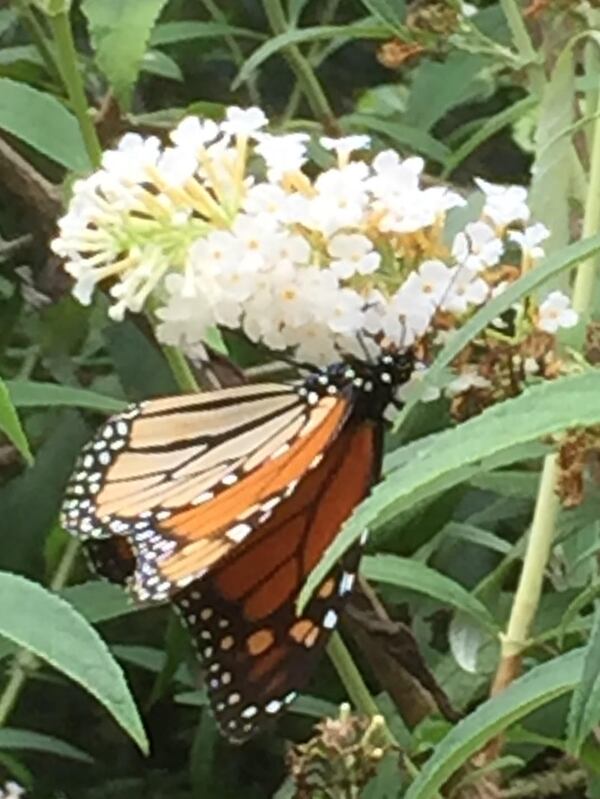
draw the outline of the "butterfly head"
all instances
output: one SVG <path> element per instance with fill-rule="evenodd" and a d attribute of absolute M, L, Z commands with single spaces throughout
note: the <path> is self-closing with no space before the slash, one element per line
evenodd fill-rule
<path fill-rule="evenodd" d="M 409 380 L 415 365 L 415 356 L 411 349 L 400 350 L 388 347 L 382 350 L 374 360 L 366 361 L 353 356 L 348 356 L 343 360 L 309 376 L 300 388 L 300 394 L 306 397 L 309 403 L 314 403 L 327 394 L 346 393 L 351 392 L 354 399 L 355 413 L 365 418 L 379 419 L 387 407 L 393 400 L 397 389 Z"/>

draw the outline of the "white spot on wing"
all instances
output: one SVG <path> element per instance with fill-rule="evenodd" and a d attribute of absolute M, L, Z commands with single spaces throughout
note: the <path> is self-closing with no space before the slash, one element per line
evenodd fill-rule
<path fill-rule="evenodd" d="M 245 539 L 252 531 L 252 527 L 245 523 L 240 523 L 229 529 L 226 533 L 226 537 L 230 540 L 236 543 L 239 543 Z"/>
<path fill-rule="evenodd" d="M 326 629 L 333 629 L 336 625 L 338 618 L 338 614 L 334 610 L 330 609 L 326 613 L 322 623 L 322 626 Z"/>

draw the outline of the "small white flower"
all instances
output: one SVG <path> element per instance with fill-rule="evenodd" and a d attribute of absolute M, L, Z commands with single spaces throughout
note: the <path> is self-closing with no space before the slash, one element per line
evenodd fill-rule
<path fill-rule="evenodd" d="M 4 788 L 0 788 L 0 799 L 20 799 L 24 796 L 25 792 L 24 788 L 13 781 L 9 781 L 5 783 Z"/>
<path fill-rule="evenodd" d="M 436 385 L 427 385 L 423 388 L 422 386 L 423 382 L 427 378 L 428 368 L 422 363 L 417 363 L 413 372 L 409 380 L 397 389 L 395 395 L 399 401 L 405 403 L 409 401 L 416 395 L 421 402 L 429 402 L 437 400 L 441 395 L 441 391 Z"/>
<path fill-rule="evenodd" d="M 417 271 L 410 274 L 398 293 L 409 302 L 414 302 L 418 306 L 426 305 L 435 310 L 448 291 L 453 275 L 452 271 L 440 260 L 428 260 L 423 262 Z"/>
<path fill-rule="evenodd" d="M 190 116 L 183 119 L 174 130 L 170 134 L 171 141 L 180 148 L 195 152 L 216 139 L 219 134 L 219 126 L 211 119 L 201 120 L 198 117 Z"/>
<path fill-rule="evenodd" d="M 562 292 L 558 291 L 553 291 L 548 296 L 540 305 L 537 327 L 542 330 L 549 333 L 556 333 L 559 328 L 570 328 L 576 325 L 579 317 L 576 311 L 572 309 L 569 297 Z"/>
<path fill-rule="evenodd" d="M 541 223 L 537 223 L 528 227 L 523 231 L 510 231 L 509 238 L 520 246 L 524 256 L 532 260 L 536 260 L 544 256 L 544 248 L 538 245 L 550 236 L 550 232 L 546 226 Z"/>
<path fill-rule="evenodd" d="M 272 183 L 259 183 L 248 188 L 243 204 L 243 209 L 250 214 L 270 214 L 278 218 L 287 206 L 290 195 L 281 187 Z"/>
<path fill-rule="evenodd" d="M 156 165 L 159 159 L 161 146 L 158 138 L 154 137 L 144 138 L 137 134 L 127 133 L 121 139 L 116 149 L 106 151 L 102 158 L 102 167 L 114 177 L 130 183 L 140 183 L 147 179 L 147 167 Z"/>
<path fill-rule="evenodd" d="M 514 222 L 526 222 L 530 215 L 530 210 L 527 204 L 527 191 L 524 187 L 515 185 L 509 186 L 502 186 L 488 182 L 479 178 L 475 178 L 475 183 L 486 196 L 483 212 L 496 226 L 503 228 Z"/>
<path fill-rule="evenodd" d="M 461 5 L 461 11 L 462 15 L 468 18 L 473 16 L 479 12 L 479 9 L 474 4 L 467 2 L 463 2 L 459 5 Z"/>
<path fill-rule="evenodd" d="M 364 180 L 368 174 L 368 167 L 362 162 L 353 162 L 340 169 L 331 169 L 319 175 L 313 185 L 317 193 L 307 204 L 307 217 L 300 221 L 308 227 L 329 236 L 341 229 L 360 226 L 367 206 L 368 196 Z"/>
<path fill-rule="evenodd" d="M 493 228 L 483 221 L 466 224 L 464 232 L 460 232 L 455 238 L 452 249 L 452 254 L 458 263 L 463 265 L 472 270 L 479 271 L 498 263 L 502 255 L 504 248 L 503 242 L 496 234 Z"/>
<path fill-rule="evenodd" d="M 445 391 L 447 395 L 452 397 L 462 393 L 472 388 L 487 388 L 491 386 L 490 381 L 478 374 L 475 367 L 468 366 L 458 377 L 454 379 L 446 386 Z"/>
<path fill-rule="evenodd" d="M 360 234 L 337 234 L 328 242 L 327 249 L 333 259 L 329 266 L 340 279 L 346 279 L 351 277 L 355 274 L 371 274 L 378 269 L 381 259 L 380 254 L 373 250 L 373 244 L 367 237 Z"/>
<path fill-rule="evenodd" d="M 335 333 L 349 335 L 356 333 L 362 329 L 364 322 L 364 298 L 351 289 L 343 288 L 338 293 L 333 304 L 329 310 L 328 323 L 330 329 Z"/>
<path fill-rule="evenodd" d="M 347 158 L 350 154 L 356 150 L 366 149 L 370 147 L 371 143 L 371 138 L 366 135 L 352 135 L 340 138 L 322 137 L 319 140 L 321 145 L 327 150 L 335 152 L 339 158 Z"/>
<path fill-rule="evenodd" d="M 307 134 L 296 133 L 279 136 L 262 133 L 257 138 L 257 143 L 254 149 L 264 160 L 267 168 L 267 175 L 270 182 L 278 182 L 287 173 L 300 170 L 308 158 L 306 150 L 306 143 L 310 138 Z"/>
<path fill-rule="evenodd" d="M 215 230 L 204 238 L 198 240 L 190 247 L 189 258 L 194 264 L 199 275 L 205 272 L 215 275 L 228 270 L 237 269 L 245 254 L 243 242 L 229 231 Z"/>
<path fill-rule="evenodd" d="M 251 137 L 268 124 L 268 120 L 263 111 L 257 107 L 251 107 L 247 109 L 232 106 L 227 109 L 226 114 L 226 119 L 221 124 L 221 129 L 226 133 L 235 136 Z"/>
<path fill-rule="evenodd" d="M 481 305 L 489 299 L 490 289 L 487 283 L 477 276 L 476 272 L 466 267 L 455 267 L 450 270 L 452 275 L 446 295 L 442 298 L 441 309 L 462 315 L 467 311 L 470 305 Z"/>
<path fill-rule="evenodd" d="M 174 148 L 167 148 L 157 161 L 157 167 L 163 179 L 171 186 L 180 186 L 188 180 L 193 177 L 198 168 L 198 162 L 192 150 L 187 148 L 176 147 Z"/>

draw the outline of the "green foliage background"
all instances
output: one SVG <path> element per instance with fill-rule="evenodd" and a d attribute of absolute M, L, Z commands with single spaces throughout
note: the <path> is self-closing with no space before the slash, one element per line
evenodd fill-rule
<path fill-rule="evenodd" d="M 596 732 L 600 717 L 600 628 L 597 615 L 600 488 L 589 478 L 583 504 L 565 511 L 544 491 L 556 436 L 571 427 L 600 425 L 600 372 L 586 359 L 585 326 L 598 316 L 594 258 L 600 249 L 599 13 L 596 2 L 475 2 L 465 18 L 458 2 L 382 0 L 93 0 L 13 0 L 0 7 L 0 369 L 0 466 L 0 781 L 14 779 L 32 796 L 79 799 L 296 797 L 286 758 L 286 740 L 306 741 L 316 720 L 337 713 L 346 691 L 325 659 L 310 687 L 274 731 L 237 750 L 218 738 L 186 636 L 166 608 L 138 610 L 118 588 L 92 580 L 75 546 L 57 523 L 57 511 L 75 455 L 105 415 L 132 401 L 178 390 L 171 367 L 143 324 L 131 319 L 117 325 L 108 320 L 103 296 L 84 309 L 69 296 L 69 281 L 47 246 L 74 179 L 97 165 L 101 151 L 129 129 L 162 136 L 187 113 L 220 118 L 226 106 L 260 104 L 279 130 L 307 130 L 314 135 L 368 132 L 377 147 L 425 157 L 429 175 L 469 190 L 474 174 L 501 183 L 531 184 L 532 215 L 552 230 L 547 259 L 474 317 L 440 355 L 429 375 L 433 383 L 464 345 L 504 309 L 543 286 L 568 290 L 577 266 L 574 300 L 584 319 L 565 341 L 578 372 L 530 389 L 459 426 L 451 426 L 447 406 L 410 403 L 389 446 L 384 481 L 363 505 L 305 586 L 304 599 L 328 565 L 368 523 L 374 533 L 362 569 L 397 623 L 409 623 L 424 661 L 396 653 L 397 669 L 413 680 L 402 696 L 377 680 L 376 652 L 345 632 L 352 656 L 396 743 L 360 795 L 372 799 L 466 797 L 471 788 L 504 779 L 506 795 L 576 795 L 600 796 L 600 759 Z M 544 589 L 525 628 L 523 675 L 495 696 L 490 690 L 500 657 L 501 633 L 518 612 L 515 592 L 526 551 Z M 476 753 L 501 733 L 505 747 L 482 766 Z M 256 358 L 230 342 L 227 354 L 244 368 Z M 526 539 L 537 499 L 542 544 Z M 406 716 L 424 690 L 428 711 Z M 314 796 L 351 796 L 329 788 L 315 789 Z"/>

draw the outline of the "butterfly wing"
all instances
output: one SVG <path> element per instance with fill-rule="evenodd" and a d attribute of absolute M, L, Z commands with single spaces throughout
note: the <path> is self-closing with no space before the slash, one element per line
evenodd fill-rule
<path fill-rule="evenodd" d="M 83 450 L 66 492 L 62 518 L 65 528 L 87 541 L 125 535 L 136 561 L 132 583 L 139 599 L 161 600 L 199 576 L 226 555 L 269 517 L 274 507 L 293 492 L 298 480 L 315 465 L 321 453 L 334 439 L 350 411 L 350 403 L 345 395 L 315 397 L 312 405 L 291 386 L 264 383 L 197 395 L 164 398 L 139 404 L 110 419 Z M 98 559 L 112 553 L 98 551 Z"/>
<path fill-rule="evenodd" d="M 290 497 L 276 507 L 272 515 L 247 542 L 236 549 L 206 575 L 175 595 L 173 599 L 192 635 L 205 669 L 210 700 L 217 720 L 224 734 L 235 742 L 241 742 L 254 734 L 275 717 L 306 683 L 338 618 L 354 580 L 360 548 L 355 547 L 332 569 L 300 617 L 296 613 L 295 603 L 305 579 L 355 507 L 367 494 L 380 466 L 380 426 L 369 423 L 357 423 L 351 418 L 325 453 L 318 466 L 306 474 Z"/>

